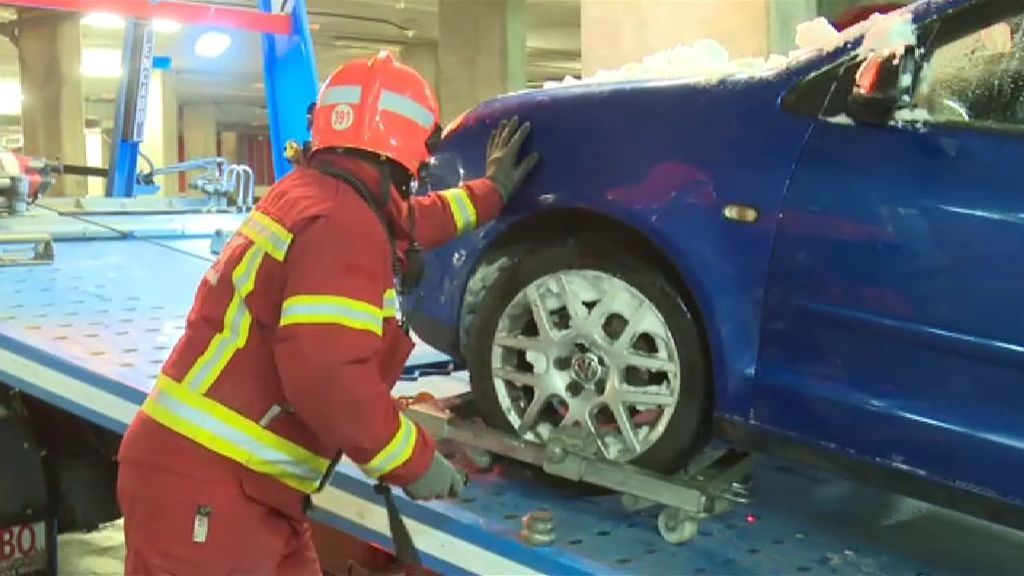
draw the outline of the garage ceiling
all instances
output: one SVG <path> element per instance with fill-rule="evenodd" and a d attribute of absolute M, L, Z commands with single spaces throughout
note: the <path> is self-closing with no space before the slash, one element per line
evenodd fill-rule
<path fill-rule="evenodd" d="M 371 54 L 382 47 L 399 51 L 403 46 L 437 42 L 438 0 L 307 0 L 320 77 L 345 60 Z M 179 103 L 215 102 L 220 121 L 237 129 L 264 124 L 261 48 L 258 34 L 232 31 L 233 41 L 228 51 L 219 58 L 211 60 L 197 57 L 192 50 L 196 37 L 205 30 L 198 27 L 185 27 L 174 33 L 157 33 L 157 54 L 171 56 L 178 79 Z M 580 67 L 579 0 L 526 0 L 528 25 L 528 78 L 531 84 L 578 73 Z M 86 114 L 110 123 L 118 78 L 85 78 Z M 82 26 L 83 50 L 105 51 L 108 58 L 121 48 L 122 30 Z M 0 82 L 18 80 L 17 53 L 8 41 L 0 39 Z M 256 0 L 209 0 L 202 3 L 241 7 L 256 7 Z M 0 7 L 0 20 L 14 19 L 14 9 Z"/>

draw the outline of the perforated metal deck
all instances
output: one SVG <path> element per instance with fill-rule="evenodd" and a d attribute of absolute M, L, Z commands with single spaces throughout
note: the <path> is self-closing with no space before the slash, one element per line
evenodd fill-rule
<path fill-rule="evenodd" d="M 658 535 L 653 514 L 628 514 L 614 497 L 585 497 L 556 489 L 553 483 L 520 466 L 505 465 L 485 475 L 474 476 L 465 498 L 456 502 L 422 504 L 400 499 L 409 527 L 428 567 L 446 574 L 725 574 L 729 575 L 848 574 L 929 576 L 1019 574 L 1024 563 L 1024 538 L 1021 534 L 824 476 L 793 470 L 771 461 L 758 461 L 755 474 L 755 503 L 706 522 L 696 540 L 681 546 L 666 545 Z M 136 238 L 59 242 L 54 265 L 0 270 L 0 380 L 110 429 L 122 432 L 146 394 L 160 366 L 180 332 L 198 280 L 209 265 L 209 233 L 216 228 L 232 230 L 238 217 L 96 217 L 160 240 L 164 247 Z M 314 518 L 388 547 L 385 513 L 370 484 L 349 463 L 343 463 L 328 488 L 315 499 Z M 414 354 L 399 394 L 425 389 L 441 396 L 467 389 L 464 375 L 412 377 L 420 370 L 436 371 L 447 359 L 422 345 Z M 519 540 L 520 516 L 542 508 L 555 513 L 558 539 L 552 547 L 534 549 Z M 52 218 L 20 220 L 36 231 L 87 229 L 81 222 Z M 0 223 L 0 232 L 21 226 L 14 220 Z M 103 227 L 91 227 L 92 236 Z"/>

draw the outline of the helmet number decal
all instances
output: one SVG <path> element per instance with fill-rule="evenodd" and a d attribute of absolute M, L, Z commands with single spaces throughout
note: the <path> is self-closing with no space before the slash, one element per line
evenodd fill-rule
<path fill-rule="evenodd" d="M 342 104 L 334 107 L 331 113 L 331 124 L 333 129 L 337 131 L 343 131 L 351 127 L 354 121 L 354 110 L 347 104 Z"/>

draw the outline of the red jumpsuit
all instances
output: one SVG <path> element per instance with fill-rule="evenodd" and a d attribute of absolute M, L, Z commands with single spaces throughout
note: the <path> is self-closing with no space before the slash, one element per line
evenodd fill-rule
<path fill-rule="evenodd" d="M 349 186 L 310 168 L 300 167 L 274 185 L 200 282 L 185 332 L 163 367 L 159 380 L 124 436 L 119 455 L 118 498 L 125 517 L 126 575 L 321 574 L 305 514 L 306 503 L 339 451 L 359 465 L 367 475 L 401 487 L 424 474 L 434 455 L 432 440 L 401 414 L 390 392 L 413 346 L 397 322 L 391 246 L 377 216 Z M 418 242 L 427 250 L 497 216 L 503 200 L 491 182 L 481 178 L 456 189 L 412 199 Z M 373 192 L 380 189 L 376 168 L 352 158 L 332 158 L 331 163 L 362 180 Z M 389 217 L 404 223 L 395 213 L 406 210 L 393 190 Z"/>

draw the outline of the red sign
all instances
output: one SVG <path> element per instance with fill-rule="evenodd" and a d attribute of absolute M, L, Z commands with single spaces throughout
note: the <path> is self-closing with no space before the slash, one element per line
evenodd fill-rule
<path fill-rule="evenodd" d="M 292 34 L 292 17 L 288 14 L 270 14 L 258 10 L 179 1 L 161 0 L 142 1 L 138 0 L 1 0 L 0 4 L 14 6 L 75 12 L 108 13 L 128 18 L 154 19 L 158 18 L 172 20 L 184 25 L 210 25 L 225 28 L 233 28 L 265 33 L 280 34 Z"/>

